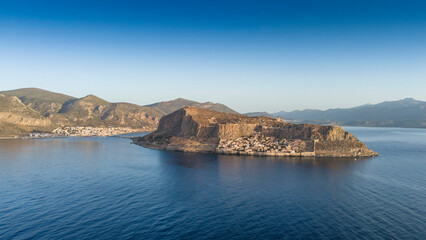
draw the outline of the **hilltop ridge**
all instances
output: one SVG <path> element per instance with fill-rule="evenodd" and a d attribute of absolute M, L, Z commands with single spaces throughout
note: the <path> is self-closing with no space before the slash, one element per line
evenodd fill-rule
<path fill-rule="evenodd" d="M 187 106 L 192 106 L 203 109 L 209 109 L 227 113 L 239 113 L 234 110 L 230 108 L 223 104 L 210 102 L 201 103 L 194 101 L 189 100 L 182 98 L 178 98 L 173 100 L 160 102 L 148 105 L 144 105 L 147 107 L 150 107 L 155 109 L 159 111 L 164 115 L 170 114 L 171 113 L 177 110 Z"/>
<path fill-rule="evenodd" d="M 76 99 L 77 98 L 62 94 L 53 92 L 37 88 L 24 88 L 20 89 L 12 90 L 0 92 L 1 93 L 8 96 L 15 96 L 19 98 L 25 105 L 35 110 L 44 116 L 48 116 L 49 114 L 57 112 L 61 107 L 64 103 L 70 100 Z"/>
<path fill-rule="evenodd" d="M 58 102 L 63 103 L 69 100 L 74 99 L 76 98 L 74 97 L 63 94 L 54 92 L 38 88 L 22 88 L 20 89 L 11 90 L 5 91 L 0 91 L 0 93 L 9 96 L 15 96 L 21 99 L 21 100 L 24 104 L 42 102 Z"/>

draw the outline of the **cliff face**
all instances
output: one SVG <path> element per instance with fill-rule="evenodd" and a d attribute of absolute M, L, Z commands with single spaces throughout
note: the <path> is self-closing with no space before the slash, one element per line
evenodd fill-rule
<path fill-rule="evenodd" d="M 334 157 L 373 156 L 377 154 L 369 149 L 352 134 L 343 130 L 343 128 L 334 126 L 322 126 L 311 124 L 296 124 L 286 123 L 274 118 L 264 117 L 250 117 L 245 115 L 225 113 L 191 107 L 185 107 L 161 118 L 158 130 L 144 137 L 132 139 L 137 144 L 152 148 L 180 151 L 197 152 L 212 152 L 228 154 L 276 156 L 323 156 Z"/>

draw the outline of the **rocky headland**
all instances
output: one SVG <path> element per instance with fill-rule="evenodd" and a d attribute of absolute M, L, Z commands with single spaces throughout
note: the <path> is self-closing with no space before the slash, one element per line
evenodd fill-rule
<path fill-rule="evenodd" d="M 295 124 L 283 122 L 278 118 L 272 118 L 263 116 L 253 117 L 239 114 L 218 112 L 211 110 L 192 107 L 185 107 L 161 118 L 157 130 L 146 136 L 132 138 L 134 143 L 148 148 L 169 150 L 173 151 L 194 152 L 246 155 L 271 156 L 348 157 L 365 157 L 376 156 L 377 153 L 369 149 L 352 134 L 337 126 L 323 126 L 312 124 Z"/>

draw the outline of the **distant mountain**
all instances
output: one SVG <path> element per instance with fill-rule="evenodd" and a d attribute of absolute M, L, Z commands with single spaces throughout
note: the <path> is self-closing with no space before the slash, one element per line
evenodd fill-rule
<path fill-rule="evenodd" d="M 302 111 L 298 110 L 289 112 L 284 111 L 272 114 L 275 116 L 301 122 L 326 122 L 336 122 L 342 125 L 361 126 L 394 127 L 407 127 L 426 128 L 426 102 L 421 101 L 411 98 L 407 98 L 396 101 L 389 101 L 376 104 L 368 104 L 352 108 L 340 109 L 329 109 L 324 111 L 320 110 L 307 109 Z"/>
<path fill-rule="evenodd" d="M 276 117 L 271 114 L 267 112 L 248 112 L 250 113 L 245 113 L 243 114 L 248 116 L 255 117 L 262 116 L 271 117 Z"/>
<path fill-rule="evenodd" d="M 160 112 L 164 115 L 166 115 L 184 107 L 189 106 L 193 106 L 198 108 L 214 110 L 216 111 L 228 113 L 237 113 L 237 112 L 230 108 L 222 104 L 209 102 L 201 103 L 181 98 L 178 98 L 178 99 L 151 104 L 145 106 L 156 110 Z"/>

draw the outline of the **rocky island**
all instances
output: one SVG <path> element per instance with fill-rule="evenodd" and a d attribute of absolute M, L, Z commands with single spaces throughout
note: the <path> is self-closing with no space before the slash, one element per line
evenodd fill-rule
<path fill-rule="evenodd" d="M 283 122 L 278 118 L 272 118 L 264 116 L 254 117 L 239 114 L 219 112 L 207 109 L 201 109 L 194 107 L 185 107 L 161 118 L 157 130 L 146 136 L 132 138 L 134 143 L 149 148 L 175 151 L 246 155 L 264 156 L 337 157 L 365 157 L 376 156 L 377 153 L 369 149 L 352 134 L 337 126 L 323 126 L 312 124 L 296 124 Z"/>

